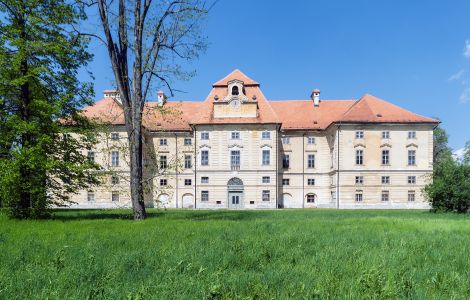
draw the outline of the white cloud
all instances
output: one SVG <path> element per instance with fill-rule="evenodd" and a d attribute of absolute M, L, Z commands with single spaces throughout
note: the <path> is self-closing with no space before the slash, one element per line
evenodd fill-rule
<path fill-rule="evenodd" d="M 463 74 L 464 74 L 464 70 L 463 69 L 458 72 L 452 75 L 448 78 L 448 81 L 454 81 L 459 80 L 461 79 Z"/>
<path fill-rule="evenodd" d="M 460 99 L 460 103 L 466 103 L 470 102 L 470 88 L 466 88 L 462 93 L 460 96 L 459 101 Z"/>
<path fill-rule="evenodd" d="M 465 151 L 465 150 L 466 149 L 463 148 L 453 151 L 453 156 L 455 160 L 459 160 L 463 159 Z"/>
<path fill-rule="evenodd" d="M 463 53 L 464 57 L 466 58 L 470 58 L 470 40 L 466 40 L 465 43 L 465 47 Z"/>

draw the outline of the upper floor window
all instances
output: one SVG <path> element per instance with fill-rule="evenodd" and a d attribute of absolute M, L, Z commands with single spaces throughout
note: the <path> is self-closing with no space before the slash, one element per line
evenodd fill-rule
<path fill-rule="evenodd" d="M 356 131 L 355 134 L 355 138 L 358 139 L 363 139 L 364 137 L 364 131 Z"/>
<path fill-rule="evenodd" d="M 363 176 L 356 176 L 355 179 L 355 184 L 363 184 L 364 181 Z"/>
<path fill-rule="evenodd" d="M 409 131 L 408 134 L 408 139 L 416 139 L 416 131 Z"/>
<path fill-rule="evenodd" d="M 191 145 L 192 143 L 192 139 L 190 138 L 184 138 L 184 145 Z"/>
<path fill-rule="evenodd" d="M 184 181 L 184 185 L 187 186 L 191 186 L 192 184 L 192 180 L 190 179 L 185 179 Z"/>
<path fill-rule="evenodd" d="M 231 169 L 234 170 L 239 170 L 240 166 L 240 150 L 232 150 L 231 153 Z"/>
<path fill-rule="evenodd" d="M 119 166 L 119 152 L 117 151 L 112 151 L 111 154 L 111 166 L 115 167 Z"/>
<path fill-rule="evenodd" d="M 87 157 L 90 162 L 95 162 L 95 152 L 92 151 L 88 151 L 87 156 Z"/>
<path fill-rule="evenodd" d="M 382 165 L 389 165 L 390 163 L 390 151 L 388 150 L 382 150 Z"/>
<path fill-rule="evenodd" d="M 390 132 L 388 131 L 382 131 L 382 139 L 389 139 L 390 137 Z"/>
<path fill-rule="evenodd" d="M 231 132 L 231 139 L 238 139 L 236 140 L 240 139 L 240 132 L 234 131 L 236 132 Z"/>
<path fill-rule="evenodd" d="M 307 163 L 308 163 L 307 167 L 310 168 L 315 168 L 315 155 L 313 154 L 309 154 L 307 158 Z"/>
<path fill-rule="evenodd" d="M 168 165 L 166 164 L 168 164 L 167 160 L 167 156 L 160 156 L 160 169 L 166 169 Z"/>
<path fill-rule="evenodd" d="M 209 140 L 209 132 L 201 132 L 201 140 Z"/>
<path fill-rule="evenodd" d="M 192 168 L 192 156 L 190 155 L 185 155 L 184 165 L 185 169 L 189 169 Z"/>
<path fill-rule="evenodd" d="M 262 183 L 270 183 L 270 177 L 268 176 L 263 176 L 262 179 Z"/>
<path fill-rule="evenodd" d="M 283 136 L 281 139 L 282 144 L 290 144 L 290 138 L 287 136 Z"/>
<path fill-rule="evenodd" d="M 356 165 L 363 165 L 364 155 L 363 150 L 359 149 L 360 150 L 356 150 L 356 158 L 355 156 Z"/>
<path fill-rule="evenodd" d="M 381 196 L 381 201 L 384 202 L 388 202 L 389 200 L 389 191 L 382 191 Z"/>
<path fill-rule="evenodd" d="M 416 176 L 408 176 L 408 184 L 416 184 Z"/>
<path fill-rule="evenodd" d="M 119 133 L 116 132 L 112 132 L 111 135 L 111 140 L 119 140 L 120 136 L 119 137 Z"/>
<path fill-rule="evenodd" d="M 166 146 L 167 144 L 167 139 L 165 138 L 161 138 L 159 141 L 160 146 Z"/>
<path fill-rule="evenodd" d="M 167 179 L 160 179 L 160 186 L 167 186 L 168 182 L 167 183 Z"/>
<path fill-rule="evenodd" d="M 111 183 L 114 185 L 119 184 L 119 177 L 114 175 L 111 177 Z"/>
<path fill-rule="evenodd" d="M 204 184 L 208 184 L 209 182 L 209 177 L 205 176 L 201 177 L 201 183 Z"/>
<path fill-rule="evenodd" d="M 315 137 L 310 136 L 308 137 L 307 138 L 307 143 L 311 145 L 315 144 Z"/>
<path fill-rule="evenodd" d="M 315 179 L 313 178 L 308 178 L 307 180 L 307 184 L 311 186 L 314 186 L 315 184 Z"/>
<path fill-rule="evenodd" d="M 237 96 L 235 95 L 239 95 L 239 90 L 238 86 L 233 86 L 232 89 L 232 95 Z"/>
<path fill-rule="evenodd" d="M 287 186 L 290 185 L 290 179 L 282 179 L 282 184 L 283 186 Z"/>
<path fill-rule="evenodd" d="M 363 200 L 363 192 L 361 191 L 356 191 L 355 196 L 355 201 L 358 202 L 362 202 Z"/>
<path fill-rule="evenodd" d="M 390 177 L 388 176 L 382 176 L 381 183 L 384 184 L 390 184 Z"/>
<path fill-rule="evenodd" d="M 268 131 L 263 131 L 262 134 L 262 139 L 270 139 L 270 132 Z"/>
<path fill-rule="evenodd" d="M 270 150 L 263 150 L 262 153 L 262 165 L 270 165 Z"/>
<path fill-rule="evenodd" d="M 415 165 L 416 165 L 416 151 L 414 150 L 408 150 L 408 165 L 412 166 Z"/>
<path fill-rule="evenodd" d="M 290 156 L 288 154 L 284 154 L 283 157 L 283 167 L 284 169 L 288 169 L 290 166 Z"/>
<path fill-rule="evenodd" d="M 207 150 L 202 150 L 201 153 L 201 165 L 205 166 L 209 165 L 209 151 Z"/>

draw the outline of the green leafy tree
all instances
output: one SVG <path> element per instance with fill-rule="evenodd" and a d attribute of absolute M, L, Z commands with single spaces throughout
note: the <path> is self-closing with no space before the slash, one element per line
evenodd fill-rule
<path fill-rule="evenodd" d="M 452 152 L 450 148 L 448 146 L 448 134 L 442 127 L 438 126 L 434 129 L 433 136 L 433 163 L 435 164 L 447 159 L 451 157 L 452 156 Z"/>
<path fill-rule="evenodd" d="M 0 5 L 0 198 L 9 209 L 11 216 L 19 218 L 48 216 L 48 208 L 54 205 L 66 205 L 70 203 L 68 195 L 98 183 L 94 170 L 99 167 L 88 160 L 82 153 L 82 149 L 91 147 L 95 143 L 94 126 L 87 120 L 80 116 L 79 108 L 92 103 L 91 98 L 93 94 L 92 85 L 88 83 L 81 83 L 77 78 L 78 71 L 89 62 L 92 56 L 87 52 L 87 40 L 72 28 L 86 17 L 81 7 L 70 2 L 59 0 L 2 0 Z"/>

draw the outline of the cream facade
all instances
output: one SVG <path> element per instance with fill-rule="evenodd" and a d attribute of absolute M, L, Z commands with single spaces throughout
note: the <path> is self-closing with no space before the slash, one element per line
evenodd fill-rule
<path fill-rule="evenodd" d="M 160 93 L 160 101 L 146 108 L 151 115 L 145 123 L 145 200 L 148 207 L 211 209 L 338 208 L 426 208 L 430 206 L 421 192 L 432 173 L 433 130 L 438 121 L 417 115 L 369 95 L 357 100 L 319 100 L 320 91 L 316 90 L 312 93 L 312 99 L 304 100 L 268 101 L 262 93 L 258 83 L 237 70 L 215 84 L 206 101 L 189 103 L 166 102 Z M 78 207 L 130 207 L 128 180 L 129 170 L 126 157 L 127 139 L 122 119 L 115 118 L 109 132 L 103 133 L 102 142 L 88 153 L 90 158 L 101 164 L 108 172 L 103 173 L 103 184 L 92 191 L 83 191 L 72 197 Z M 119 115 L 120 104 L 117 97 L 107 97 L 85 111 L 91 117 L 103 118 L 104 111 Z M 163 107 L 182 111 L 176 122 L 165 120 Z"/>

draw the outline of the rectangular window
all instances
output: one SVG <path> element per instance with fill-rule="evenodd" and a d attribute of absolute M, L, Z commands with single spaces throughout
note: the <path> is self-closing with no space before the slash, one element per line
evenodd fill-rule
<path fill-rule="evenodd" d="M 192 167 L 192 156 L 190 155 L 185 155 L 184 165 L 185 169 L 191 169 Z"/>
<path fill-rule="evenodd" d="M 111 134 L 111 140 L 119 140 L 120 138 L 119 133 L 114 132 L 112 133 Z"/>
<path fill-rule="evenodd" d="M 382 181 L 381 179 L 382 184 L 390 184 L 390 177 L 388 176 L 382 176 Z"/>
<path fill-rule="evenodd" d="M 117 151 L 112 151 L 111 154 L 111 164 L 114 168 L 115 167 L 119 166 L 119 152 Z"/>
<path fill-rule="evenodd" d="M 408 184 L 416 184 L 416 176 L 408 176 Z"/>
<path fill-rule="evenodd" d="M 111 177 L 111 183 L 114 185 L 119 184 L 119 177 L 114 175 Z"/>
<path fill-rule="evenodd" d="M 307 142 L 310 146 L 311 145 L 315 144 L 315 137 L 310 136 L 308 137 L 307 138 Z"/>
<path fill-rule="evenodd" d="M 209 164 L 209 151 L 207 150 L 202 150 L 201 153 L 201 165 L 204 166 L 208 166 Z"/>
<path fill-rule="evenodd" d="M 92 151 L 88 151 L 87 156 L 87 157 L 90 162 L 95 162 L 95 152 Z"/>
<path fill-rule="evenodd" d="M 201 191 L 201 201 L 205 202 L 209 201 L 209 191 Z"/>
<path fill-rule="evenodd" d="M 308 177 L 307 182 L 309 186 L 314 186 L 315 184 L 315 179 L 313 178 L 309 178 Z"/>
<path fill-rule="evenodd" d="M 262 153 L 262 165 L 270 165 L 270 150 L 263 150 Z"/>
<path fill-rule="evenodd" d="M 355 179 L 355 184 L 363 184 L 364 180 L 363 181 L 363 176 L 356 176 Z"/>
<path fill-rule="evenodd" d="M 240 139 L 240 132 L 231 132 L 231 139 L 238 139 L 236 140 Z"/>
<path fill-rule="evenodd" d="M 184 138 L 184 145 L 192 145 L 192 139 L 190 138 Z"/>
<path fill-rule="evenodd" d="M 390 163 L 390 151 L 388 150 L 382 150 L 382 165 L 389 165 Z"/>
<path fill-rule="evenodd" d="M 315 155 L 313 154 L 309 154 L 308 156 L 307 163 L 308 161 L 308 166 L 306 167 L 311 168 L 315 168 Z"/>
<path fill-rule="evenodd" d="M 409 131 L 408 134 L 408 139 L 416 139 L 416 131 Z"/>
<path fill-rule="evenodd" d="M 282 185 L 285 186 L 289 186 L 290 184 L 290 179 L 282 179 Z"/>
<path fill-rule="evenodd" d="M 167 156 L 160 156 L 160 169 L 166 169 L 168 167 L 167 162 Z"/>
<path fill-rule="evenodd" d="M 416 165 L 416 151 L 414 150 L 408 150 L 408 165 L 411 166 Z"/>
<path fill-rule="evenodd" d="M 262 179 L 262 183 L 270 183 L 270 177 L 268 176 L 263 176 Z"/>
<path fill-rule="evenodd" d="M 160 138 L 159 142 L 160 146 L 166 146 L 167 144 L 167 139 L 165 138 Z"/>
<path fill-rule="evenodd" d="M 315 194 L 307 194 L 307 203 L 314 203 L 315 201 Z"/>
<path fill-rule="evenodd" d="M 95 195 L 93 191 L 88 191 L 87 196 L 87 201 L 92 202 L 96 201 L 95 200 Z"/>
<path fill-rule="evenodd" d="M 112 196 L 111 198 L 112 202 L 119 202 L 120 196 L 119 192 L 115 191 L 112 192 Z"/>
<path fill-rule="evenodd" d="M 270 201 L 270 191 L 268 190 L 263 190 L 262 193 L 262 201 Z"/>
<path fill-rule="evenodd" d="M 363 139 L 364 137 L 364 131 L 356 131 L 355 134 L 355 138 L 358 139 Z"/>
<path fill-rule="evenodd" d="M 415 191 L 408 191 L 408 202 L 414 202 L 415 200 Z"/>
<path fill-rule="evenodd" d="M 202 177 L 201 178 L 201 184 L 208 184 L 209 182 L 209 177 L 204 176 Z"/>
<path fill-rule="evenodd" d="M 239 170 L 240 168 L 240 150 L 232 150 L 231 153 L 231 169 L 234 170 Z"/>
<path fill-rule="evenodd" d="M 263 131 L 262 134 L 262 139 L 266 139 L 264 140 L 270 139 L 270 132 L 268 131 Z"/>
<path fill-rule="evenodd" d="M 168 179 L 160 179 L 160 186 L 167 186 L 167 182 L 168 184 L 167 180 Z"/>
<path fill-rule="evenodd" d="M 192 180 L 190 179 L 185 179 L 184 181 L 184 185 L 187 186 L 191 186 L 192 184 Z"/>
<path fill-rule="evenodd" d="M 389 200 L 389 191 L 382 191 L 381 197 L 381 201 L 384 202 L 388 202 Z"/>
<path fill-rule="evenodd" d="M 283 167 L 284 169 L 288 169 L 290 166 L 290 156 L 288 154 L 284 154 L 283 157 Z"/>
<path fill-rule="evenodd" d="M 290 144 L 290 138 L 286 136 L 285 136 L 281 138 L 282 144 Z"/>
<path fill-rule="evenodd" d="M 201 140 L 209 140 L 209 132 L 201 132 Z"/>
<path fill-rule="evenodd" d="M 363 195 L 362 191 L 356 191 L 355 196 L 355 201 L 358 202 L 362 202 L 363 200 Z"/>
<path fill-rule="evenodd" d="M 356 165 L 363 165 L 363 150 L 356 150 Z"/>
<path fill-rule="evenodd" d="M 382 131 L 382 139 L 389 139 L 390 137 L 390 132 L 388 131 Z"/>

